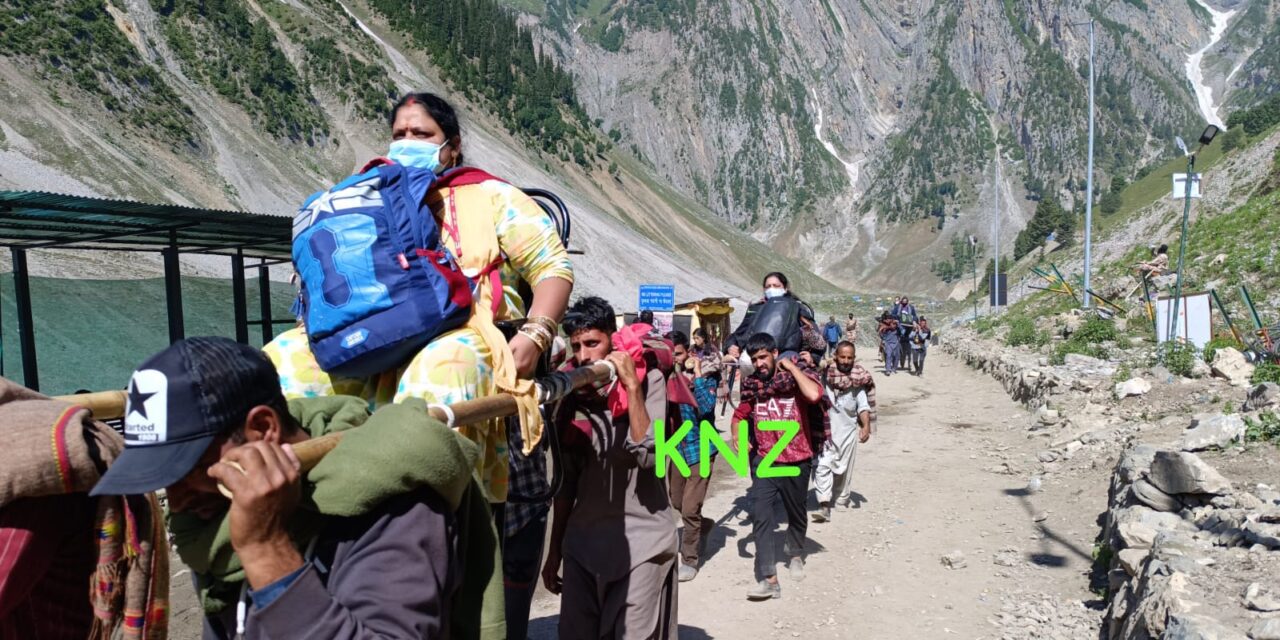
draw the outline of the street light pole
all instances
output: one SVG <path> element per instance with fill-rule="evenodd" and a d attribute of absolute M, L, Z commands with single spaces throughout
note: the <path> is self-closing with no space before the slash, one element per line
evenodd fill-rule
<path fill-rule="evenodd" d="M 1088 156 L 1084 238 L 1083 293 L 1083 306 L 1086 310 L 1091 307 L 1090 281 L 1091 275 L 1091 240 L 1094 162 L 1095 120 L 1095 73 L 1094 69 L 1095 53 L 1094 20 L 1090 19 L 1089 24 L 1089 93 Z"/>
<path fill-rule="evenodd" d="M 1198 146 L 1195 152 L 1190 151 L 1180 136 L 1175 139 L 1179 147 L 1188 158 L 1188 166 L 1186 178 L 1184 185 L 1184 210 L 1181 223 L 1180 244 L 1176 274 L 1175 287 L 1172 309 L 1166 334 L 1166 340 L 1174 340 L 1178 324 L 1183 278 L 1183 270 L 1185 258 L 1191 200 L 1194 188 L 1198 181 L 1194 170 L 1196 153 L 1211 143 L 1220 130 L 1216 125 L 1210 124 L 1204 130 L 1198 142 Z"/>
<path fill-rule="evenodd" d="M 971 249 L 971 262 L 973 273 L 974 319 L 976 323 L 978 316 L 978 298 L 979 294 L 976 267 L 976 237 L 971 234 L 969 238 Z"/>
<path fill-rule="evenodd" d="M 1174 295 L 1172 309 L 1166 332 L 1166 340 L 1176 340 L 1175 332 L 1179 326 L 1178 319 L 1181 295 L 1184 260 L 1186 248 L 1189 214 L 1191 203 L 1192 190 L 1196 179 L 1194 172 L 1195 160 L 1195 154 L 1188 154 L 1188 164 L 1184 198 L 1184 210 L 1182 219 L 1180 245 L 1177 265 Z"/>

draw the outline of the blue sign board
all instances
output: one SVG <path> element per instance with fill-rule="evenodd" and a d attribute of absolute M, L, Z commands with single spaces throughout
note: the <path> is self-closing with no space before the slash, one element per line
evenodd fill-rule
<path fill-rule="evenodd" d="M 662 311 L 669 312 L 674 311 L 675 303 L 675 285 L 640 285 L 638 311 Z"/>

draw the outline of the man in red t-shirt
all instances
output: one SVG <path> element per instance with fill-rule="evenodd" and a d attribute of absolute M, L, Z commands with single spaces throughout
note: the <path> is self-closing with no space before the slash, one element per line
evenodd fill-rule
<path fill-rule="evenodd" d="M 756 585 L 746 594 L 749 600 L 768 600 L 782 597 L 776 569 L 777 506 L 780 502 L 787 514 L 788 527 L 786 535 L 792 578 L 800 581 L 804 574 L 803 547 L 807 528 L 806 497 L 814 453 L 811 436 L 814 430 L 823 429 L 823 424 L 810 424 L 811 408 L 821 403 L 823 392 L 817 373 L 791 358 L 779 359 L 776 344 L 771 335 L 760 333 L 749 338 L 744 351 L 751 357 L 755 372 L 742 382 L 742 401 L 734 414 L 733 425 L 746 418 L 752 424 L 753 446 L 750 456 L 753 480 L 751 488 L 753 533 L 756 547 Z M 773 473 L 761 468 L 761 461 L 778 445 L 784 445 L 771 466 Z M 761 429 L 767 421 L 797 424 L 799 429 Z M 773 475 L 786 467 L 799 469 L 796 475 Z M 788 434 L 794 434 L 787 442 L 781 442 Z"/>

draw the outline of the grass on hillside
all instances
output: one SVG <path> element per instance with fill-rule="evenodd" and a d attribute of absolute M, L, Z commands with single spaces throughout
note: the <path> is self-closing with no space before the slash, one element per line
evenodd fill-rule
<path fill-rule="evenodd" d="M 41 391 L 47 394 L 66 394 L 81 389 L 101 390 L 123 388 L 136 364 L 168 345 L 168 329 L 163 279 L 125 280 L 79 280 L 32 277 L 30 281 Z M 230 280 L 183 278 L 184 323 L 186 336 L 217 335 L 235 337 Z M 18 382 L 23 379 L 12 274 L 0 276 L 3 375 Z M 288 284 L 272 282 L 273 318 L 288 318 L 294 292 Z M 258 318 L 259 300 L 256 278 L 246 282 L 249 320 Z M 250 343 L 261 347 L 261 328 L 250 325 Z M 277 332 L 285 329 L 288 325 L 276 325 Z"/>
<path fill-rule="evenodd" d="M 1172 177 L 1174 173 L 1185 173 L 1187 168 L 1187 158 L 1179 156 L 1171 159 L 1142 178 L 1127 186 L 1121 194 L 1122 200 L 1121 208 L 1116 213 L 1109 215 L 1100 215 L 1095 207 L 1095 223 L 1099 231 L 1108 231 L 1119 227 L 1138 211 L 1163 198 L 1169 198 L 1172 191 Z M 1223 158 L 1222 143 L 1216 139 L 1215 142 L 1199 152 L 1196 158 L 1196 172 L 1204 174 Z"/>

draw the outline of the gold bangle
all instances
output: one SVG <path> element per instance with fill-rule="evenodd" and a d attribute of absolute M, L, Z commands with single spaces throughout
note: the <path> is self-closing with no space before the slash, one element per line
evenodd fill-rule
<path fill-rule="evenodd" d="M 531 316 L 526 319 L 526 324 L 531 324 L 544 328 L 553 336 L 558 333 L 559 325 L 555 320 L 547 316 Z"/>
<path fill-rule="evenodd" d="M 524 325 L 518 332 L 533 342 L 540 352 L 544 352 L 548 349 L 553 338 L 545 328 L 539 325 Z"/>

